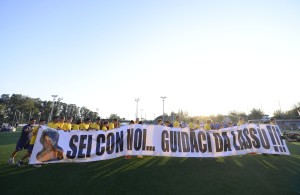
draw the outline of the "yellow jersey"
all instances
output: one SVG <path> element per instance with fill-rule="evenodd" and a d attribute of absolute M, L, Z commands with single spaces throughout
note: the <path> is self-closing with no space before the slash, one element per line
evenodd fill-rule
<path fill-rule="evenodd" d="M 90 125 L 90 129 L 93 129 L 100 130 L 100 125 L 96 123 L 93 123 Z"/>
<path fill-rule="evenodd" d="M 103 125 L 102 130 L 107 131 L 108 130 L 106 126 L 104 126 Z"/>
<path fill-rule="evenodd" d="M 245 122 L 240 122 L 240 120 L 237 124 L 237 126 L 243 125 L 244 123 Z"/>
<path fill-rule="evenodd" d="M 35 143 L 38 131 L 39 126 L 37 126 L 33 128 L 31 140 L 30 141 L 30 145 L 33 145 Z"/>
<path fill-rule="evenodd" d="M 71 123 L 63 123 L 63 125 L 61 129 L 65 131 L 71 130 Z"/>
<path fill-rule="evenodd" d="M 192 129 L 196 128 L 194 127 L 194 123 L 190 122 L 189 124 L 189 128 Z"/>
<path fill-rule="evenodd" d="M 63 129 L 63 127 L 64 123 L 59 122 L 57 123 L 59 128 L 62 129 Z"/>
<path fill-rule="evenodd" d="M 195 124 L 195 129 L 200 129 L 200 124 Z"/>
<path fill-rule="evenodd" d="M 114 123 L 109 123 L 109 130 L 116 128 L 114 127 Z"/>
<path fill-rule="evenodd" d="M 79 125 L 77 124 L 73 124 L 72 129 L 73 130 L 79 130 Z"/>
<path fill-rule="evenodd" d="M 89 124 L 83 123 L 82 122 L 79 126 L 79 129 L 82 130 L 88 130 L 89 128 Z"/>
<path fill-rule="evenodd" d="M 180 123 L 178 121 L 174 121 L 173 126 L 173 127 L 178 128 L 180 127 Z"/>
<path fill-rule="evenodd" d="M 211 130 L 210 124 L 205 124 L 204 126 L 204 130 Z"/>
<path fill-rule="evenodd" d="M 46 125 L 51 128 L 54 126 L 54 123 L 52 122 L 50 122 Z"/>
<path fill-rule="evenodd" d="M 50 123 L 49 122 L 47 126 L 51 128 L 56 129 L 60 128 L 59 125 L 59 123 L 55 123 L 51 122 Z"/>

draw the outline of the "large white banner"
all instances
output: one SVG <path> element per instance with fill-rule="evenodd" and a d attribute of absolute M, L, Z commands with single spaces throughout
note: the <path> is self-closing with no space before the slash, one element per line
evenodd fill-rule
<path fill-rule="evenodd" d="M 287 155 L 290 154 L 286 144 L 285 140 L 281 139 L 281 134 L 279 126 L 247 124 L 241 126 L 209 131 L 199 130 L 190 131 L 189 128 L 172 128 L 164 126 L 152 125 L 130 125 L 107 131 L 98 131 L 94 130 L 84 131 L 73 130 L 69 132 L 59 131 L 45 127 L 39 130 L 36 141 L 30 160 L 30 164 L 57 163 L 84 162 L 110 159 L 128 155 L 160 156 L 179 157 L 214 157 L 238 155 L 242 155 L 250 153 L 261 153 Z"/>

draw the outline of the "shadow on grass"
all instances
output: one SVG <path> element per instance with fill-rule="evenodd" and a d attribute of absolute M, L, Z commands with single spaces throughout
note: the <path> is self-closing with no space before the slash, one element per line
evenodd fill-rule
<path fill-rule="evenodd" d="M 165 157 L 146 157 L 139 159 L 134 156 L 128 161 L 122 157 L 115 159 L 85 163 L 61 164 L 54 164 L 44 165 L 40 168 L 34 168 L 30 166 L 20 167 L 0 164 L 0 180 L 1 194 L 21 194 L 28 193 L 32 194 L 32 186 L 36 186 L 34 193 L 39 194 L 67 193 L 78 194 L 177 194 L 292 194 L 298 194 L 300 191 L 300 159 L 299 157 L 300 145 L 296 144 L 287 144 L 292 154 L 289 156 L 278 156 L 270 155 L 266 156 L 258 155 L 250 156 L 250 155 L 213 158 L 187 158 Z M 54 188 L 50 188 L 48 184 L 57 186 Z M 18 187 L 15 186 L 16 181 L 23 181 L 18 183 Z"/>
<path fill-rule="evenodd" d="M 3 133 L 0 133 L 0 146 L 5 145 L 12 144 L 16 144 L 20 136 L 21 132 L 7 132 Z"/>

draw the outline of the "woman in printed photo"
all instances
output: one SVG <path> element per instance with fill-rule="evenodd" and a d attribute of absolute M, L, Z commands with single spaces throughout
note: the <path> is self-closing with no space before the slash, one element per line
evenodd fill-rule
<path fill-rule="evenodd" d="M 42 151 L 40 151 L 37 155 L 37 160 L 41 162 L 45 162 L 62 160 L 63 158 L 63 153 L 62 149 L 58 146 L 59 133 L 57 131 L 49 129 L 48 129 L 44 131 L 41 137 L 40 142 L 42 143 L 43 147 Z"/>

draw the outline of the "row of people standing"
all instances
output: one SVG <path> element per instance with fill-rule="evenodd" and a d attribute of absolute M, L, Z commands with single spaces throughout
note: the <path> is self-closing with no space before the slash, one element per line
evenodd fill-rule
<path fill-rule="evenodd" d="M 212 123 L 214 122 L 210 119 L 207 119 L 205 123 L 204 124 L 199 121 L 201 120 L 196 120 L 196 123 L 193 118 L 192 118 L 187 126 L 191 130 L 201 129 L 202 130 L 217 130 L 229 127 L 238 126 L 245 124 L 244 118 L 242 117 L 240 117 L 238 122 L 237 124 L 233 124 L 231 121 L 227 122 L 219 123 Z M 176 119 L 173 124 L 168 121 L 168 120 L 163 124 L 162 120 L 160 118 L 157 122 L 158 125 L 164 125 L 169 127 L 180 128 L 186 127 L 182 122 L 181 124 L 180 120 L 179 116 L 176 116 Z"/>
<path fill-rule="evenodd" d="M 104 130 L 104 131 L 113 129 L 119 127 L 119 123 L 117 119 L 113 119 L 111 122 L 105 121 L 100 121 L 102 120 L 98 117 L 95 121 L 96 122 L 92 122 L 90 118 L 85 118 L 82 122 L 82 119 L 77 119 L 75 123 L 73 121 L 73 117 L 67 117 L 66 121 L 64 116 L 58 117 L 60 116 L 54 116 L 52 121 L 47 124 L 48 127 L 55 129 L 67 131 L 74 130 L 92 130 L 90 129 L 99 130 Z"/>
<path fill-rule="evenodd" d="M 54 129 L 67 131 L 74 130 L 88 130 L 92 129 L 97 130 L 104 130 L 104 131 L 120 127 L 117 119 L 113 119 L 111 123 L 105 120 L 102 124 L 100 118 L 97 118 L 93 124 L 90 118 L 86 118 L 83 122 L 79 119 L 76 123 L 72 123 L 73 119 L 72 117 L 67 117 L 67 119 L 65 122 L 65 117 L 54 116 L 52 121 L 47 124 L 47 126 Z M 9 160 L 8 159 L 8 164 L 12 165 L 15 164 L 15 158 L 18 152 L 24 149 L 27 149 L 27 152 L 17 163 L 18 166 L 23 166 L 23 161 L 27 158 L 31 156 L 36 139 L 39 128 L 46 125 L 46 121 L 44 119 L 40 119 L 38 126 L 34 126 L 36 121 L 33 117 L 26 126 L 22 127 L 21 135 L 16 145 L 15 149 L 12 153 Z M 38 167 L 41 165 L 34 165 Z"/>

